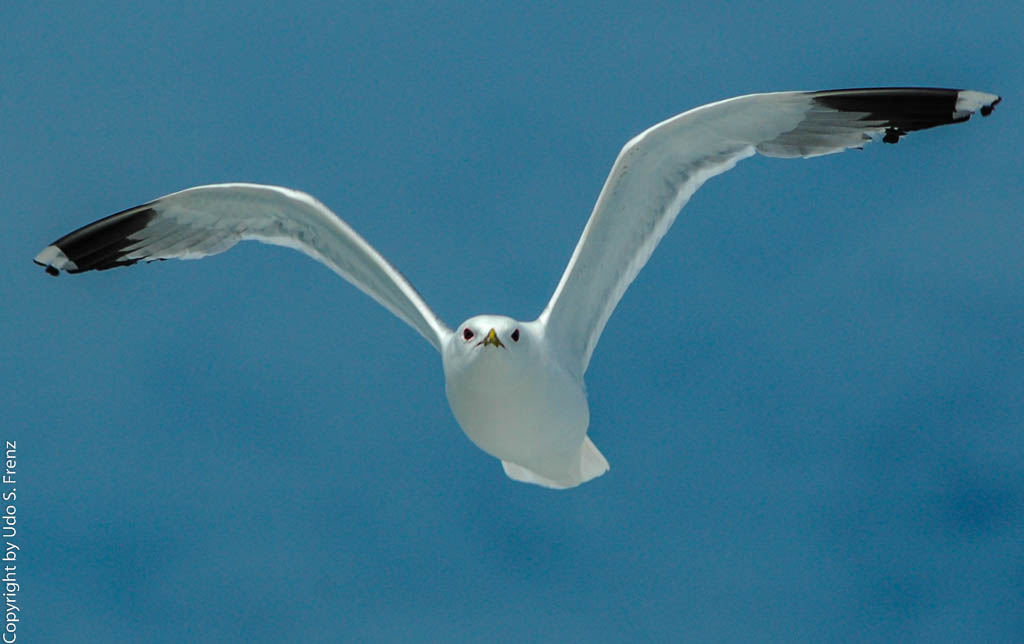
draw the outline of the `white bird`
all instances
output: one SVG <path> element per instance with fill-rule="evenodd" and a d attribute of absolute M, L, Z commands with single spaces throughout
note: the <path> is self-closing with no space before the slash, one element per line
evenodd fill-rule
<path fill-rule="evenodd" d="M 1001 99 L 996 95 L 969 90 L 914 88 L 884 88 L 751 94 L 700 106 L 655 125 L 627 142 L 616 159 L 580 239 L 550 301 L 535 321 L 521 321 L 498 315 L 475 315 L 453 330 L 436 315 L 401 273 L 333 212 L 308 194 L 282 187 L 241 183 L 200 186 L 180 191 L 96 221 L 61 238 L 41 251 L 34 259 L 51 274 L 103 270 L 144 260 L 195 259 L 222 252 L 246 238 L 297 249 L 326 265 L 410 325 L 441 353 L 447 398 L 459 426 L 478 447 L 500 460 L 510 478 L 551 488 L 571 488 L 607 472 L 608 462 L 587 436 L 589 417 L 584 375 L 608 317 L 689 198 L 705 181 L 758 152 L 771 157 L 811 157 L 859 147 L 876 137 L 893 144 L 907 132 L 964 121 L 976 110 L 987 116 Z"/>

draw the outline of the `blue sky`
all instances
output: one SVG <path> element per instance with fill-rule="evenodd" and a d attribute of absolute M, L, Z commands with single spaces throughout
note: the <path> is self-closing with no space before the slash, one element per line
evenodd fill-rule
<path fill-rule="evenodd" d="M 0 152 L 7 233 L 0 237 L 3 437 L 19 445 L 22 637 L 32 642 L 185 641 L 1021 641 L 1024 628 L 1024 230 L 1021 175 L 1024 16 L 1016 3 L 744 3 L 593 8 L 432 3 L 364 7 L 339 3 L 75 3 L 0 7 Z M 563 494 L 515 483 L 462 435 L 446 407 L 438 355 L 414 332 L 328 270 L 291 251 L 249 243 L 202 262 L 170 262 L 52 280 L 30 260 L 46 243 L 91 220 L 187 186 L 233 180 L 281 184 L 317 195 L 392 260 L 450 325 L 485 311 L 532 319 L 548 300 L 620 145 L 641 129 L 690 107 L 747 92 L 879 85 L 952 86 L 999 92 L 1005 101 L 990 119 L 912 135 L 899 144 L 808 161 L 752 160 L 708 184 L 691 201 L 610 320 L 590 366 L 591 436 L 612 464 L 606 476 Z"/>

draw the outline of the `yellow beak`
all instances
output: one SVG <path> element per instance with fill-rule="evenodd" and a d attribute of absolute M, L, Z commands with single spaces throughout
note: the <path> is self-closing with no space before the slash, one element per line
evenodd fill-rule
<path fill-rule="evenodd" d="M 504 348 L 503 344 L 498 337 L 495 330 L 492 328 L 488 334 L 483 342 L 483 346 L 491 345 Z"/>

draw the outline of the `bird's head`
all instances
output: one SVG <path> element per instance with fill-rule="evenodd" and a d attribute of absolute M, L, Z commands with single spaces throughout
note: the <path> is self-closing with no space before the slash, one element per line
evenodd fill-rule
<path fill-rule="evenodd" d="M 466 367 L 471 364 L 503 363 L 511 366 L 528 357 L 531 352 L 531 346 L 536 344 L 534 324 L 521 322 L 507 316 L 491 315 L 477 315 L 463 322 L 455 329 L 443 352 L 446 365 Z"/>

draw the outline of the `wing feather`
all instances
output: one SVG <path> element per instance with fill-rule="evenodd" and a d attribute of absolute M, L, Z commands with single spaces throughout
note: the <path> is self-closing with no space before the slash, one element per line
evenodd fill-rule
<path fill-rule="evenodd" d="M 168 195 L 97 221 L 60 238 L 37 255 L 35 261 L 53 275 L 106 269 L 147 261 L 167 259 L 196 259 L 225 251 L 241 240 L 255 240 L 296 249 L 323 263 L 410 325 L 439 350 L 450 330 L 429 307 L 404 276 L 348 225 L 311 195 L 285 188 L 254 184 L 234 183 L 195 187 Z"/>
<path fill-rule="evenodd" d="M 617 157 L 576 248 L 550 300 L 539 318 L 552 345 L 561 349 L 566 364 L 584 374 L 601 333 L 614 308 L 687 201 L 706 180 L 731 169 L 737 162 L 758 152 L 774 157 L 811 157 L 860 147 L 876 137 L 893 144 L 908 132 L 967 120 L 977 109 L 987 116 L 1000 97 L 970 90 L 915 88 L 876 88 L 744 95 L 696 108 L 655 125 L 628 142 Z"/>

